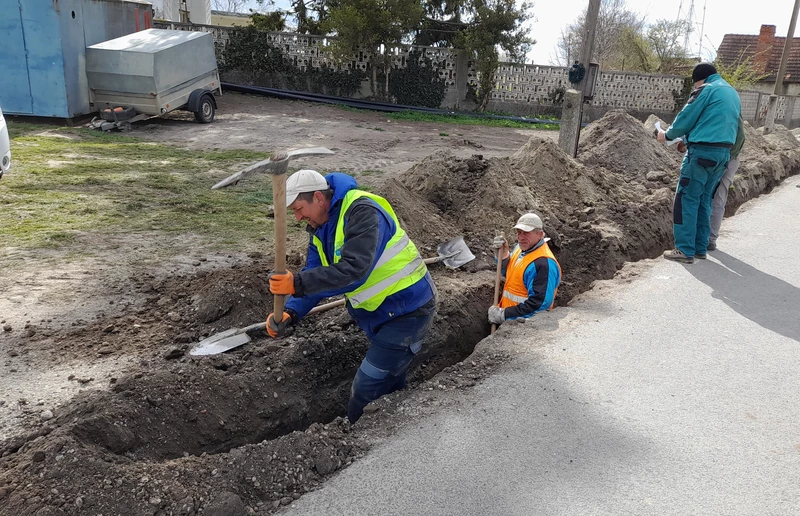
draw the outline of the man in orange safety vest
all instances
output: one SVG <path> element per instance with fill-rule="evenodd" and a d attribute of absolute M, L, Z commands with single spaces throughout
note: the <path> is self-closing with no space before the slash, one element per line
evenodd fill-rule
<path fill-rule="evenodd" d="M 520 217 L 515 227 L 518 244 L 511 253 L 508 242 L 501 236 L 495 237 L 493 247 L 499 250 L 499 258 L 503 261 L 502 270 L 506 279 L 500 303 L 489 308 L 488 317 L 490 323 L 499 324 L 512 319 L 519 319 L 523 321 L 541 311 L 552 309 L 561 277 L 561 267 L 547 244 L 550 238 L 546 238 L 541 219 L 536 213 L 526 213 Z"/>

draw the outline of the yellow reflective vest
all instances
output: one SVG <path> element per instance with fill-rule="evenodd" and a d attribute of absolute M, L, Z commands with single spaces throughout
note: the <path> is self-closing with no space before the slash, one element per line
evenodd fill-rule
<path fill-rule="evenodd" d="M 395 223 L 395 233 L 386 244 L 366 281 L 353 291 L 345 294 L 352 307 L 369 311 L 375 311 L 387 297 L 416 283 L 426 275 L 427 269 L 416 247 L 402 228 L 392 208 L 385 198 L 363 191 L 355 189 L 349 191 L 343 198 L 335 233 L 333 263 L 339 263 L 341 256 L 341 249 L 344 243 L 344 229 L 346 213 L 352 203 L 363 197 L 369 198 L 382 208 Z M 322 266 L 330 266 L 324 251 L 322 241 L 314 234 L 313 242 L 319 254 Z"/>

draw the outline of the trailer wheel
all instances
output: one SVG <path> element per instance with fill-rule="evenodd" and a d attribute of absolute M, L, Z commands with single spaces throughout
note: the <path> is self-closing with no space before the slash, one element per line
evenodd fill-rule
<path fill-rule="evenodd" d="M 210 95 L 204 95 L 200 101 L 199 108 L 194 113 L 197 121 L 204 124 L 212 122 L 215 115 L 215 108 L 213 100 Z"/>
<path fill-rule="evenodd" d="M 130 132 L 133 128 L 131 123 L 127 121 L 123 121 L 118 124 L 118 130 L 121 132 Z"/>

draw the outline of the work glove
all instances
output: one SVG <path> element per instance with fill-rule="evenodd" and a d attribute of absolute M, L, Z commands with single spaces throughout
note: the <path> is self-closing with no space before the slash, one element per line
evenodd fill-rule
<path fill-rule="evenodd" d="M 491 305 L 488 310 L 488 319 L 491 324 L 495 324 L 499 325 L 505 322 L 505 318 L 504 309 L 496 305 Z"/>
<path fill-rule="evenodd" d="M 496 250 L 496 254 L 499 254 L 499 258 L 502 260 L 506 259 L 510 254 L 509 244 L 505 237 L 501 235 L 494 237 L 492 247 Z"/>
<path fill-rule="evenodd" d="M 290 314 L 286 312 L 283 312 L 282 321 L 275 323 L 274 313 L 270 313 L 266 322 L 266 329 L 271 338 L 279 338 L 285 336 L 287 328 L 292 325 L 292 318 Z"/>
<path fill-rule="evenodd" d="M 294 276 L 289 270 L 284 273 L 272 273 L 268 276 L 269 282 L 269 287 L 272 294 L 279 295 L 289 295 L 295 293 L 294 282 Z"/>

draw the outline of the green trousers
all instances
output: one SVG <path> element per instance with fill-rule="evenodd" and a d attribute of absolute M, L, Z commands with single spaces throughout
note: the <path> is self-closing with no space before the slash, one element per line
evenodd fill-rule
<path fill-rule="evenodd" d="M 673 209 L 673 226 L 675 247 L 687 256 L 704 255 L 707 251 L 710 233 L 711 204 L 715 188 L 724 174 L 730 155 L 729 148 L 691 144 L 689 147 L 682 164 L 680 177 L 676 192 Z"/>

